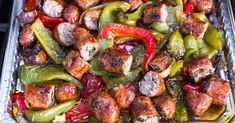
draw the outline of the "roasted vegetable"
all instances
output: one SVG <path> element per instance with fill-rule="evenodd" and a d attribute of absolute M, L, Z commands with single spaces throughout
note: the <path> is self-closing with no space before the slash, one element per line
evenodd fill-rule
<path fill-rule="evenodd" d="M 37 83 L 46 82 L 51 80 L 60 79 L 71 82 L 75 83 L 79 88 L 80 89 L 82 89 L 83 88 L 80 82 L 70 75 L 62 70 L 56 67 L 46 66 L 34 65 L 27 64 L 20 66 L 19 74 L 20 76 L 20 80 L 22 84 L 27 85 L 25 84 Z"/>
<path fill-rule="evenodd" d="M 76 101 L 72 100 L 74 101 L 70 101 L 56 105 L 53 106 L 53 107 L 43 110 L 38 111 L 26 110 L 26 117 L 32 122 L 39 122 L 43 123 L 50 122 L 55 118 L 55 116 L 65 112 L 71 109 L 76 103 Z"/>
<path fill-rule="evenodd" d="M 64 56 L 64 54 L 58 43 L 53 39 L 45 28 L 42 23 L 38 18 L 31 26 L 31 28 L 34 33 L 38 39 L 44 49 L 49 57 L 50 58 L 52 59 L 55 64 L 61 64 Z"/>
<path fill-rule="evenodd" d="M 183 66 L 184 61 L 182 60 L 180 60 L 178 61 L 172 65 L 170 69 L 170 73 L 169 76 L 172 77 L 176 75 L 176 73 L 180 71 L 180 70 Z"/>
<path fill-rule="evenodd" d="M 184 44 L 186 51 L 184 55 L 184 60 L 188 61 L 189 60 L 193 57 L 197 56 L 199 52 L 199 48 L 197 40 L 195 40 L 195 38 L 191 35 L 189 35 L 185 37 L 184 40 Z"/>
<path fill-rule="evenodd" d="M 179 59 L 184 56 L 185 51 L 184 42 L 182 37 L 179 31 L 174 31 L 176 32 L 173 32 L 169 39 L 168 45 L 167 46 L 167 50 L 171 56 L 177 59 Z"/>

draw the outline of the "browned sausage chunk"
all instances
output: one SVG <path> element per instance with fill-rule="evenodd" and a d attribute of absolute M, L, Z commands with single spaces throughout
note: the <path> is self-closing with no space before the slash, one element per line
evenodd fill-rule
<path fill-rule="evenodd" d="M 104 123 L 115 123 L 115 121 L 117 121 L 120 114 L 120 110 L 114 99 L 106 92 L 104 91 L 100 91 L 90 96 L 89 101 L 89 102 L 91 109 L 94 113 L 96 117 Z"/>
<path fill-rule="evenodd" d="M 75 2 L 83 11 L 93 6 L 98 5 L 98 3 L 102 0 L 74 0 Z"/>
<path fill-rule="evenodd" d="M 70 4 L 64 9 L 63 14 L 63 16 L 64 20 L 68 22 L 73 24 L 77 21 L 80 16 L 80 12 L 78 8 L 74 4 Z"/>
<path fill-rule="evenodd" d="M 206 13 L 206 14 L 211 12 L 213 8 L 213 0 L 191 0 L 191 1 L 194 5 L 197 11 L 201 13 Z"/>
<path fill-rule="evenodd" d="M 164 93 L 165 89 L 164 79 L 156 72 L 152 71 L 149 71 L 149 72 L 145 74 L 144 78 L 139 82 L 139 91 L 144 95 L 150 97 L 158 96 Z"/>
<path fill-rule="evenodd" d="M 22 46 L 27 48 L 32 46 L 33 42 L 34 42 L 35 38 L 34 34 L 30 27 L 30 25 L 26 25 L 25 27 L 24 25 L 20 33 L 19 37 L 19 41 Z"/>
<path fill-rule="evenodd" d="M 171 58 L 168 53 L 164 52 L 157 54 L 153 61 L 152 60 L 151 64 L 154 68 L 155 69 L 159 72 L 161 72 L 168 68 L 168 67 L 171 63 L 172 59 L 171 61 Z"/>
<path fill-rule="evenodd" d="M 79 28 L 76 28 L 73 34 L 74 36 L 74 44 L 76 49 L 79 50 L 81 56 L 84 60 L 88 61 L 92 59 L 97 53 L 100 49 L 100 46 L 98 41 L 84 28 L 77 27 Z"/>
<path fill-rule="evenodd" d="M 138 8 L 140 4 L 141 5 L 143 3 L 142 0 L 127 0 L 129 4 L 130 2 L 131 6 L 131 10 L 134 10 Z"/>
<path fill-rule="evenodd" d="M 155 107 L 157 107 L 158 111 L 162 117 L 166 120 L 167 120 L 173 117 L 175 112 L 176 106 L 176 100 L 172 99 L 171 96 L 164 96 L 166 95 L 159 97 L 155 97 L 153 102 L 154 102 Z"/>
<path fill-rule="evenodd" d="M 212 73 L 213 69 L 212 63 L 208 57 L 202 57 L 191 61 L 184 64 L 188 70 L 190 75 L 195 81 L 196 83 L 203 79 L 204 78 L 208 77 Z"/>
<path fill-rule="evenodd" d="M 72 83 L 68 82 L 66 83 L 64 83 L 59 86 L 56 91 L 55 96 L 57 101 L 60 102 L 65 102 L 71 100 L 77 100 L 79 98 L 80 94 L 80 92 L 76 85 Z"/>
<path fill-rule="evenodd" d="M 36 110 L 45 109 L 46 109 L 53 105 L 54 93 L 54 85 L 50 84 L 43 84 L 37 85 L 31 84 L 33 85 L 27 84 L 25 87 L 25 101 L 27 108 Z"/>
<path fill-rule="evenodd" d="M 43 12 L 47 15 L 53 17 L 60 17 L 62 16 L 62 12 L 64 8 L 64 6 L 65 6 L 63 1 L 61 0 L 45 0 L 43 4 Z"/>
<path fill-rule="evenodd" d="M 133 101 L 135 97 L 135 94 L 136 90 L 134 86 L 132 85 L 130 84 L 132 83 L 126 83 L 119 85 L 119 86 L 112 89 L 111 93 L 110 93 L 115 100 L 121 109 L 122 108 L 128 108 L 129 106 Z"/>
<path fill-rule="evenodd" d="M 194 36 L 197 39 L 203 38 L 205 32 L 209 24 L 206 22 L 204 22 L 200 20 L 193 16 L 189 16 L 186 20 L 184 20 L 182 27 L 183 34 L 184 32 L 186 35 L 190 35 L 190 34 Z"/>
<path fill-rule="evenodd" d="M 140 96 L 136 97 L 131 106 L 131 110 L 133 121 L 136 123 L 158 123 L 158 117 L 159 115 L 157 111 L 152 103 L 151 99 L 148 97 L 143 96 Z"/>
<path fill-rule="evenodd" d="M 59 44 L 63 46 L 69 46 L 73 44 L 73 32 L 76 26 L 73 24 L 71 24 L 67 22 L 63 22 L 63 23 L 58 24 L 54 30 L 53 29 L 54 37 Z"/>
<path fill-rule="evenodd" d="M 18 21 L 22 24 L 20 25 L 28 24 L 34 21 L 37 16 L 37 11 L 35 10 L 27 12 L 23 12 L 18 16 L 17 17 Z"/>
<path fill-rule="evenodd" d="M 151 23 L 158 22 L 165 22 L 167 18 L 168 15 L 166 5 L 164 4 L 150 4 L 152 5 L 148 5 L 144 10 L 144 16 L 143 20 L 146 25 L 153 24 Z"/>
<path fill-rule="evenodd" d="M 83 21 L 85 22 L 83 22 L 85 26 L 88 30 L 98 30 L 98 25 L 99 17 L 101 13 L 101 10 L 89 10 L 91 11 L 86 12 L 83 19 L 85 19 Z"/>
<path fill-rule="evenodd" d="M 190 108 L 192 112 L 195 116 L 199 116 L 203 113 L 208 109 L 212 102 L 212 98 L 206 94 L 199 92 L 197 92 L 193 90 L 189 90 L 186 94 L 185 100 L 186 98 L 186 104 L 188 107 L 189 108 Z"/>
<path fill-rule="evenodd" d="M 87 62 L 81 58 L 78 51 L 71 51 L 65 58 L 63 61 L 63 64 L 68 72 L 73 76 L 80 80 L 81 79 L 83 74 L 85 73 L 90 69 L 91 65 Z"/>
<path fill-rule="evenodd" d="M 132 55 L 128 52 L 126 51 L 115 49 L 106 49 L 104 53 L 100 56 L 99 60 L 103 67 L 108 71 L 113 72 L 118 74 L 122 74 L 122 73 L 126 75 L 127 75 L 130 70 L 132 61 L 133 59 Z"/>
<path fill-rule="evenodd" d="M 231 88 L 229 82 L 220 78 L 221 77 L 216 76 L 212 76 L 209 82 L 209 84 L 208 88 L 206 92 L 206 94 L 213 98 L 213 99 L 212 103 L 218 105 L 226 105 L 228 94 Z"/>

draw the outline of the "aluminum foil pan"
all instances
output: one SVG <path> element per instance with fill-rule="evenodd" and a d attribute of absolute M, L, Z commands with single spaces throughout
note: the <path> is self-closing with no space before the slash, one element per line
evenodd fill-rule
<path fill-rule="evenodd" d="M 16 18 L 17 15 L 21 12 L 23 4 L 22 0 L 14 0 L 13 5 L 13 9 L 11 15 L 11 19 L 8 40 L 4 60 L 1 77 L 0 90 L 0 123 L 12 123 L 16 122 L 13 117 L 11 113 L 11 94 L 16 90 L 21 90 L 21 86 L 18 78 L 18 67 L 21 65 L 20 60 L 17 54 L 18 44 L 18 38 L 19 30 L 20 26 Z M 230 0 L 218 0 L 219 5 L 215 8 L 218 10 L 219 17 L 218 19 L 222 24 L 224 28 L 226 37 L 226 41 L 224 51 L 227 64 L 226 68 L 220 71 L 221 77 L 230 81 L 232 86 L 232 90 L 229 94 L 229 97 L 225 109 L 221 115 L 216 119 L 212 121 L 206 121 L 201 120 L 195 121 L 187 121 L 190 122 L 211 122 L 215 123 L 216 122 L 220 123 L 229 122 L 234 122 L 229 120 L 234 118 L 235 112 L 234 94 L 235 92 L 235 41 L 235 23 L 231 5 Z"/>

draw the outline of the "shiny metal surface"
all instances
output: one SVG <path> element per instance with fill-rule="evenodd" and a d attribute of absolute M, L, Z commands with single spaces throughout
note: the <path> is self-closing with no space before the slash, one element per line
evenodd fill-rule
<path fill-rule="evenodd" d="M 20 27 L 16 17 L 20 12 L 22 7 L 22 0 L 14 0 L 12 13 L 11 16 L 11 20 L 10 33 L 8 39 L 8 44 L 7 44 L 5 56 L 2 70 L 0 88 L 0 123 L 14 123 L 15 121 L 11 115 L 11 109 L 9 108 L 11 104 L 11 93 L 15 91 L 16 90 L 21 90 L 21 86 L 19 81 L 18 83 L 18 68 L 21 63 L 17 55 L 18 39 L 19 29 Z M 235 105 L 234 101 L 235 85 L 235 27 L 235 23 L 231 5 L 230 0 L 218 0 L 219 4 L 219 7 L 218 7 L 220 15 L 219 19 L 221 19 L 223 23 L 225 32 L 226 34 L 226 45 L 224 49 L 226 60 L 228 64 L 226 68 L 224 70 L 220 71 L 221 77 L 230 81 L 232 85 L 232 90 L 229 94 L 229 98 L 225 112 L 221 114 L 221 116 L 217 119 L 213 121 L 192 121 L 195 122 L 213 122 L 213 123 L 217 122 L 219 123 L 224 122 L 228 122 L 232 119 L 235 114 Z"/>

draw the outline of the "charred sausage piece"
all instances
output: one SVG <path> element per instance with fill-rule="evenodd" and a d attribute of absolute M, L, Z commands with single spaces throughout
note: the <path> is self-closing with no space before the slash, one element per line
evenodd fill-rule
<path fill-rule="evenodd" d="M 152 71 L 149 71 L 149 72 L 145 74 L 144 78 L 139 82 L 139 91 L 144 95 L 150 97 L 158 96 L 164 93 L 165 89 L 164 79 L 156 72 Z"/>
<path fill-rule="evenodd" d="M 194 5 L 196 9 L 198 12 L 207 14 L 211 12 L 213 8 L 213 3 L 214 5 L 213 0 L 191 0 L 191 1 Z"/>
<path fill-rule="evenodd" d="M 199 92 L 197 92 L 193 90 L 189 90 L 186 94 L 185 101 L 186 99 L 186 104 L 188 107 L 192 112 L 195 116 L 199 116 L 207 110 L 211 104 L 213 99 L 209 96 L 206 94 Z"/>
<path fill-rule="evenodd" d="M 86 29 L 78 27 L 78 29 L 77 27 L 73 33 L 74 37 L 74 44 L 76 49 L 79 50 L 81 56 L 84 60 L 88 61 L 92 59 L 97 53 L 100 49 L 100 47 L 99 43 Z"/>
<path fill-rule="evenodd" d="M 159 72 L 161 72 L 168 68 L 168 67 L 171 63 L 172 60 L 171 59 L 170 55 L 168 53 L 164 52 L 157 54 L 153 61 L 152 60 L 151 65 Z"/>
<path fill-rule="evenodd" d="M 135 98 L 131 106 L 131 110 L 132 118 L 135 123 L 158 123 L 158 117 L 159 115 L 152 102 L 150 98 L 148 97 L 143 96 L 139 96 Z"/>
<path fill-rule="evenodd" d="M 122 84 L 112 89 L 110 94 L 112 95 L 112 96 L 115 100 L 121 109 L 122 108 L 128 108 L 129 106 L 133 101 L 135 97 L 135 94 L 136 90 L 134 86 L 132 85 L 130 84 L 132 83 L 125 83 L 123 84 Z"/>
<path fill-rule="evenodd" d="M 142 0 L 127 0 L 128 2 L 128 4 L 129 2 L 131 6 L 131 10 L 134 10 L 138 8 L 140 4 L 141 5 L 143 3 Z"/>
<path fill-rule="evenodd" d="M 166 120 L 171 119 L 174 115 L 176 107 L 176 100 L 172 99 L 171 96 L 167 96 L 166 95 L 159 97 L 155 97 L 153 102 L 158 111 L 162 117 Z"/>
<path fill-rule="evenodd" d="M 17 17 L 18 20 L 21 24 L 22 25 L 28 24 L 32 22 L 36 19 L 37 15 L 37 11 L 35 10 L 27 12 L 23 12 L 18 16 Z"/>
<path fill-rule="evenodd" d="M 108 71 L 113 72 L 118 74 L 122 74 L 122 73 L 126 75 L 127 75 L 130 70 L 132 61 L 133 59 L 133 57 L 129 52 L 121 50 L 115 49 L 106 49 L 104 53 L 100 56 L 99 60 L 103 67 Z"/>
<path fill-rule="evenodd" d="M 85 27 L 89 30 L 98 30 L 98 25 L 99 17 L 101 13 L 101 10 L 92 10 L 88 11 L 86 14 L 85 12 L 84 19 L 84 23 Z"/>
<path fill-rule="evenodd" d="M 91 109 L 94 113 L 96 117 L 104 123 L 115 123 L 115 121 L 117 121 L 120 114 L 120 110 L 114 99 L 106 92 L 104 91 L 100 91 L 90 96 L 89 101 L 89 102 Z"/>
<path fill-rule="evenodd" d="M 87 62 L 81 58 L 78 51 L 70 51 L 68 55 L 67 55 L 63 61 L 63 64 L 68 72 L 73 76 L 80 80 L 81 79 L 83 74 L 85 73 L 90 69 L 91 65 Z"/>
<path fill-rule="evenodd" d="M 144 15 L 143 20 L 144 24 L 149 25 L 155 22 L 165 22 L 167 18 L 168 14 L 167 9 L 165 4 L 159 3 L 161 4 L 152 4 L 147 6 L 144 10 Z"/>
<path fill-rule="evenodd" d="M 63 16 L 64 20 L 68 22 L 73 24 L 77 21 L 80 16 L 80 12 L 78 8 L 74 4 L 70 4 L 64 9 L 63 14 Z"/>
<path fill-rule="evenodd" d="M 102 0 L 76 0 L 74 1 L 75 3 L 76 4 L 84 11 L 87 9 L 96 5 L 98 5 L 98 3 Z"/>
<path fill-rule="evenodd" d="M 19 41 L 22 46 L 26 48 L 31 47 L 35 39 L 35 36 L 33 32 L 30 27 L 30 25 L 26 25 L 25 27 L 24 25 L 20 33 L 19 37 Z"/>
<path fill-rule="evenodd" d="M 42 84 L 38 85 L 32 84 L 27 84 L 25 87 L 25 101 L 27 108 L 36 110 L 45 109 L 46 109 L 53 105 L 54 101 L 54 85 L 50 84 Z"/>
<path fill-rule="evenodd" d="M 64 8 L 64 4 L 62 0 L 45 0 L 43 4 L 43 12 L 47 15 L 51 17 L 60 17 L 62 16 L 62 12 Z"/>
<path fill-rule="evenodd" d="M 73 32 L 76 26 L 73 24 L 71 24 L 67 22 L 63 22 L 63 23 L 58 24 L 54 30 L 53 29 L 54 37 L 59 44 L 63 46 L 71 46 L 73 43 Z"/>
<path fill-rule="evenodd" d="M 80 94 L 80 92 L 76 85 L 72 83 L 68 82 L 66 83 L 62 83 L 57 89 L 55 95 L 57 101 L 60 102 L 65 102 L 71 100 L 77 100 L 79 98 Z"/>
<path fill-rule="evenodd" d="M 213 66 L 212 63 L 208 57 L 202 57 L 197 59 L 196 59 L 186 63 L 184 66 L 186 66 L 186 68 L 187 68 L 190 75 L 195 81 L 196 83 L 212 74 L 213 70 Z"/>
<path fill-rule="evenodd" d="M 186 34 L 186 35 L 190 35 L 190 34 L 192 35 L 197 39 L 203 38 L 205 31 L 206 31 L 209 24 L 198 19 L 192 15 L 193 16 L 189 16 L 186 20 L 184 20 L 182 27 L 182 32 Z"/>
<path fill-rule="evenodd" d="M 229 82 L 220 78 L 221 77 L 216 76 L 212 76 L 210 79 L 208 88 L 206 92 L 206 94 L 213 98 L 212 104 L 221 105 L 226 105 L 228 94 L 231 88 Z"/>

